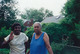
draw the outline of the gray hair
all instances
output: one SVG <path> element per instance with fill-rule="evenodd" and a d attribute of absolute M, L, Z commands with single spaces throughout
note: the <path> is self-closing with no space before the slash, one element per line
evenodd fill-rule
<path fill-rule="evenodd" d="M 33 28 L 35 24 L 39 24 L 39 25 L 42 29 L 42 26 L 40 22 L 36 22 L 33 24 Z"/>

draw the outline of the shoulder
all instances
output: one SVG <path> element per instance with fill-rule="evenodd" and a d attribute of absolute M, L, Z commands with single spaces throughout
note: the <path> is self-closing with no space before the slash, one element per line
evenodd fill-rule
<path fill-rule="evenodd" d="M 28 37 L 25 33 L 21 32 L 20 35 L 23 39 L 27 39 L 28 42 Z"/>
<path fill-rule="evenodd" d="M 47 37 L 48 35 L 45 31 L 44 33 L 44 37 Z"/>
<path fill-rule="evenodd" d="M 45 31 L 44 33 L 44 35 L 43 39 L 49 39 L 48 35 Z"/>
<path fill-rule="evenodd" d="M 23 36 L 27 36 L 25 33 L 21 32 L 20 35 Z"/>
<path fill-rule="evenodd" d="M 45 43 L 49 42 L 49 37 L 47 33 L 44 33 L 44 35 L 43 39 Z"/>

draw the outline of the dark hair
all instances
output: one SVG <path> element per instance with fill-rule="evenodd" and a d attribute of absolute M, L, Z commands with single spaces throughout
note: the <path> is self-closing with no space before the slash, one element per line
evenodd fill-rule
<path fill-rule="evenodd" d="M 12 23 L 11 30 L 13 31 L 15 26 L 22 26 L 18 23 L 14 23 L 13 25 Z"/>

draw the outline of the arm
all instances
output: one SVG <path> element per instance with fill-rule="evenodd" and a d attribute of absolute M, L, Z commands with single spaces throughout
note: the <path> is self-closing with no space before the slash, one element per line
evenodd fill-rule
<path fill-rule="evenodd" d="M 43 38 L 47 49 L 49 53 L 49 54 L 53 54 L 53 52 L 49 42 L 49 38 L 47 34 L 45 33 Z"/>
<path fill-rule="evenodd" d="M 27 53 L 28 54 L 30 53 L 30 49 Z"/>
<path fill-rule="evenodd" d="M 27 50 L 27 42 L 25 42 L 25 54 Z"/>
<path fill-rule="evenodd" d="M 6 41 L 5 39 L 1 46 L 2 47 L 3 47 L 7 44 L 12 40 L 14 36 L 13 35 L 13 30 L 10 34 L 9 38 L 8 36 L 9 40 Z"/>
<path fill-rule="evenodd" d="M 7 41 L 3 41 L 2 45 L 1 43 L 1 48 L 4 48 L 6 44 L 7 45 L 10 41 L 9 40 Z"/>

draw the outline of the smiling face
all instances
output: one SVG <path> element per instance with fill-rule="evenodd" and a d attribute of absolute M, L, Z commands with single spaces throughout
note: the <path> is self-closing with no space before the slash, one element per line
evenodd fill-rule
<path fill-rule="evenodd" d="M 21 26 L 17 25 L 18 26 L 15 26 L 13 31 L 15 35 L 19 35 L 21 31 Z"/>
<path fill-rule="evenodd" d="M 41 28 L 39 24 L 37 23 L 35 24 L 34 25 L 34 31 L 37 35 L 38 34 L 41 32 Z"/>

